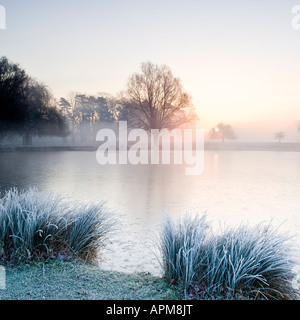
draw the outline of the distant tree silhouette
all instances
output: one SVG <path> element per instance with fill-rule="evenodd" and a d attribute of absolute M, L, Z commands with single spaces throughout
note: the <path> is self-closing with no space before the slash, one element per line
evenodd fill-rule
<path fill-rule="evenodd" d="M 191 98 L 183 89 L 180 79 L 173 76 L 170 68 L 164 65 L 160 66 L 148 62 L 141 65 L 141 73 L 136 73 L 131 76 L 127 85 L 127 89 L 123 94 L 120 100 L 119 119 L 127 120 L 131 126 L 147 130 L 156 129 L 172 129 L 177 128 L 197 118 L 195 114 L 194 109 L 191 103 Z"/>
<path fill-rule="evenodd" d="M 110 122 L 115 121 L 114 111 L 114 107 L 111 103 L 111 101 L 103 97 L 98 97 L 96 100 L 96 112 L 98 113 L 100 121 L 105 122 Z"/>
<path fill-rule="evenodd" d="M 274 136 L 275 140 L 278 140 L 279 144 L 286 136 L 286 135 L 285 133 L 281 131 L 282 132 L 276 132 Z"/>
<path fill-rule="evenodd" d="M 62 113 L 66 116 L 68 122 L 71 128 L 71 132 L 73 141 L 75 140 L 74 135 L 75 132 L 79 132 L 82 141 L 86 140 L 88 136 L 93 137 L 98 125 L 104 122 L 112 122 L 116 120 L 115 112 L 116 113 L 114 101 L 113 97 L 106 94 L 102 94 L 101 96 L 95 95 L 88 95 L 80 93 L 71 93 L 68 100 L 62 97 L 59 101 L 59 105 Z"/>
<path fill-rule="evenodd" d="M 71 105 L 69 101 L 68 101 L 64 98 L 62 97 L 59 101 L 59 105 L 62 115 L 66 116 L 64 117 L 69 117 L 72 111 Z"/>
<path fill-rule="evenodd" d="M 219 123 L 215 128 L 211 128 L 209 134 L 209 138 L 212 139 L 221 139 L 224 144 L 225 140 L 226 139 L 236 139 L 236 136 L 233 129 L 231 125 L 222 123 Z"/>

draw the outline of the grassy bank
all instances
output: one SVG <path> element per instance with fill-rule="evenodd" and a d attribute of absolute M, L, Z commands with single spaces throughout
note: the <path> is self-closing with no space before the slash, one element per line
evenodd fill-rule
<path fill-rule="evenodd" d="M 167 214 L 162 221 L 160 236 L 158 240 L 162 257 L 160 261 L 164 274 L 164 278 L 156 278 L 146 274 L 137 274 L 131 275 L 100 270 L 93 264 L 115 226 L 115 221 L 112 214 L 104 208 L 102 203 L 87 205 L 67 201 L 51 193 L 41 193 L 34 189 L 23 192 L 14 189 L 7 192 L 0 200 L 0 263 L 6 267 L 6 290 L 0 290 L 0 299 L 25 299 L 32 300 L 37 299 L 72 300 L 76 299 L 117 300 L 134 300 L 211 299 L 299 299 L 299 292 L 294 288 L 295 272 L 293 268 L 295 262 L 293 258 L 296 252 L 291 245 L 289 236 L 281 233 L 270 225 L 259 225 L 252 227 L 242 225 L 215 233 L 205 217 L 187 215 L 175 220 Z"/>
<path fill-rule="evenodd" d="M 60 261 L 50 261 L 26 264 L 22 264 L 14 267 L 10 267 L 6 269 L 6 290 L 0 290 L 0 300 L 178 300 L 182 298 L 181 294 L 173 287 L 167 284 L 163 279 L 154 277 L 144 273 L 138 274 L 126 274 L 115 272 L 104 271 L 93 265 L 74 261 L 70 262 Z"/>
<path fill-rule="evenodd" d="M 69 201 L 56 194 L 38 192 L 35 188 L 20 192 L 15 188 L 5 193 L 0 199 L 0 263 L 5 267 L 6 289 L 0 290 L 0 300 L 75 300 L 79 299 L 104 300 L 171 300 L 180 298 L 180 292 L 170 285 L 163 279 L 152 277 L 148 274 L 127 274 L 103 271 L 94 265 L 99 251 L 105 245 L 108 235 L 113 231 L 115 222 L 114 215 L 104 207 L 102 203 L 85 205 L 73 201 Z"/>
<path fill-rule="evenodd" d="M 164 278 L 154 277 L 148 273 L 128 274 L 102 270 L 94 265 L 77 261 L 72 261 L 46 260 L 48 261 L 32 262 L 29 264 L 20 264 L 16 266 L 6 268 L 6 289 L 0 290 L 0 300 L 167 300 L 252 300 L 253 297 L 243 295 L 242 292 L 237 295 L 225 295 L 219 292 L 212 293 L 210 292 L 204 292 L 200 295 L 196 293 L 186 295 L 182 289 L 175 284 L 171 284 Z M 265 298 L 262 296 L 255 299 L 261 300 Z"/>

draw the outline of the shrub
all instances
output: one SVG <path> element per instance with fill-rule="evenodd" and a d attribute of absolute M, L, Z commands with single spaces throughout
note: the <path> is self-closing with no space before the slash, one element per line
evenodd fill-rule
<path fill-rule="evenodd" d="M 203 298 L 211 297 L 269 299 L 295 299 L 299 297 L 298 293 L 293 287 L 292 282 L 295 275 L 293 271 L 292 248 L 289 237 L 275 229 L 270 225 L 261 225 L 250 227 L 243 225 L 234 228 L 230 228 L 217 234 L 211 232 L 205 216 L 200 218 L 187 216 L 174 222 L 167 214 L 163 220 L 160 235 L 160 247 L 162 258 L 162 265 L 165 277 L 170 282 L 182 286 L 186 294 L 194 297 Z"/>
<path fill-rule="evenodd" d="M 235 228 L 230 228 L 222 234 L 212 237 L 207 246 L 206 263 L 206 279 L 208 292 L 226 292 L 232 296 L 236 293 L 256 298 L 277 299 L 292 299 L 297 295 L 292 285 L 292 279 L 294 278 L 291 245 L 289 242 L 290 238 L 286 235 L 279 232 L 270 225 L 259 225 L 252 227 L 241 225 Z"/>
<path fill-rule="evenodd" d="M 203 254 L 204 244 L 208 227 L 205 216 L 200 218 L 197 216 L 193 218 L 192 216 L 188 215 L 178 218 L 175 222 L 166 214 L 162 222 L 160 237 L 160 249 L 162 257 L 162 266 L 166 279 L 172 283 L 176 283 L 180 282 L 184 286 L 185 290 L 189 287 L 194 278 L 195 274 L 199 272 L 203 266 Z"/>
<path fill-rule="evenodd" d="M 104 208 L 103 203 L 88 205 L 81 205 L 75 202 L 65 200 L 63 197 L 50 193 L 45 193 L 39 192 L 35 189 L 30 189 L 21 193 L 16 189 L 12 189 L 6 192 L 4 196 L 0 198 L 0 259 L 5 262 L 55 257 L 66 259 L 70 259 L 74 257 L 78 257 L 90 260 L 94 258 L 96 252 L 104 243 L 107 233 L 111 230 L 114 223 L 113 216 Z"/>

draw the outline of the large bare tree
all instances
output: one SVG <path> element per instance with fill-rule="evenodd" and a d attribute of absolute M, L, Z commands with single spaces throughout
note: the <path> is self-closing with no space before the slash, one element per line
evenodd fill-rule
<path fill-rule="evenodd" d="M 127 90 L 123 94 L 121 101 L 120 116 L 122 120 L 127 120 L 130 126 L 147 130 L 156 129 L 172 129 L 177 128 L 197 118 L 192 104 L 190 95 L 184 92 L 180 79 L 173 76 L 170 68 L 165 65 L 159 66 L 148 62 L 141 65 L 141 73 L 136 73 L 131 76 L 127 85 Z"/>

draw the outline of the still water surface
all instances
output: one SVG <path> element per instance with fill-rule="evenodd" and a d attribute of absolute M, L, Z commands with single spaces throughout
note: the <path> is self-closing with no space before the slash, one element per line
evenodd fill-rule
<path fill-rule="evenodd" d="M 54 191 L 84 202 L 95 202 L 106 201 L 106 205 L 119 216 L 120 223 L 118 232 L 102 253 L 101 268 L 126 272 L 148 272 L 159 275 L 159 265 L 153 253 L 155 249 L 153 241 L 162 213 L 167 210 L 174 217 L 188 212 L 206 214 L 214 225 L 222 224 L 235 225 L 244 222 L 251 224 L 273 221 L 276 225 L 283 224 L 280 228 L 290 231 L 294 234 L 300 234 L 300 153 L 295 152 L 231 151 L 205 151 L 204 172 L 199 176 L 185 176 L 185 165 L 111 165 L 101 166 L 96 162 L 96 152 L 79 152 L 16 152 L 0 153 L 0 187 L 2 192 L 11 187 L 25 188 L 36 187 L 41 191 Z M 299 237 L 295 237 L 296 241 L 300 244 Z"/>

